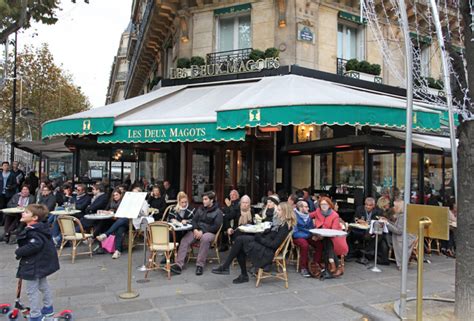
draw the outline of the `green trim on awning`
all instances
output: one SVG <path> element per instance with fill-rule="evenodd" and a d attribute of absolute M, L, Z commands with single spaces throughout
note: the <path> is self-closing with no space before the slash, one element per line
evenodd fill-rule
<path fill-rule="evenodd" d="M 216 16 L 228 14 L 232 14 L 241 12 L 250 11 L 252 7 L 250 2 L 245 4 L 242 4 L 229 7 L 228 7 L 217 9 L 214 10 L 214 15 Z"/>
<path fill-rule="evenodd" d="M 61 119 L 50 121 L 44 124 L 42 130 L 42 137 L 43 139 L 52 137 L 56 136 L 79 135 L 96 135 L 109 134 L 113 132 L 114 118 L 112 117 L 107 117 L 105 118 L 91 118 L 69 119 Z"/>
<path fill-rule="evenodd" d="M 345 105 L 300 105 L 298 106 L 281 106 L 234 110 L 222 111 L 218 111 L 217 118 L 218 129 L 235 129 L 249 127 L 261 127 L 283 125 L 313 124 L 318 125 L 362 125 L 377 126 L 391 128 L 405 128 L 406 110 L 401 108 L 393 108 L 377 106 Z M 440 115 L 437 113 L 432 113 L 419 111 L 415 111 L 413 119 L 413 127 L 429 130 L 438 130 L 440 127 Z"/>
<path fill-rule="evenodd" d="M 348 12 L 340 11 L 338 13 L 338 17 L 341 19 L 352 22 L 358 24 L 362 25 L 367 23 L 367 19 L 365 18 L 362 19 L 362 23 L 361 21 L 361 17 L 357 15 Z"/>
<path fill-rule="evenodd" d="M 221 131 L 216 129 L 216 123 L 194 123 L 192 124 L 180 124 L 158 125 L 120 126 L 114 128 L 113 134 L 100 136 L 97 139 L 98 143 L 145 143 L 168 142 L 199 142 L 222 141 L 241 141 L 245 140 L 246 131 L 242 129 L 227 131 Z"/>
<path fill-rule="evenodd" d="M 441 113 L 440 118 L 440 122 L 441 124 L 447 126 L 445 127 L 449 127 L 449 116 L 448 111 L 445 111 Z M 459 119 L 459 115 L 456 113 L 454 113 L 454 124 L 456 127 L 460 125 Z"/>
<path fill-rule="evenodd" d="M 417 33 L 413 32 L 409 32 L 410 38 L 412 38 L 414 40 L 418 40 L 418 42 L 422 44 L 431 45 L 432 41 L 432 38 L 428 36 L 418 35 Z"/>

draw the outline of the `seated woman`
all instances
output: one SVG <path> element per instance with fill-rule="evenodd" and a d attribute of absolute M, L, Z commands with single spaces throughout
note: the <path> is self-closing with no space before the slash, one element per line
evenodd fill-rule
<path fill-rule="evenodd" d="M 177 196 L 177 205 L 171 208 L 168 214 L 168 223 L 180 223 L 184 225 L 191 223 L 194 215 L 194 208 L 190 207 L 187 194 L 181 191 Z M 176 242 L 179 243 L 186 232 L 184 231 L 177 231 L 176 234 Z"/>
<path fill-rule="evenodd" d="M 21 188 L 20 193 L 15 194 L 10 200 L 7 205 L 8 208 L 22 207 L 26 207 L 30 204 L 34 204 L 35 198 L 34 196 L 30 194 L 29 186 L 23 185 Z M 8 243 L 10 237 L 10 233 L 15 230 L 18 226 L 21 218 L 21 214 L 5 214 L 4 217 L 4 240 Z"/>
<path fill-rule="evenodd" d="M 153 216 L 156 221 L 161 220 L 162 218 L 167 205 L 165 199 L 161 195 L 161 191 L 159 186 L 155 185 L 152 189 L 151 193 L 148 198 L 148 203 L 150 207 L 158 210 L 158 213 L 154 215 Z"/>
<path fill-rule="evenodd" d="M 236 257 L 241 270 L 239 277 L 233 280 L 234 284 L 244 283 L 249 281 L 246 265 L 246 258 L 248 257 L 256 269 L 263 268 L 271 264 L 276 250 L 282 243 L 296 224 L 296 219 L 292 207 L 285 202 L 281 202 L 276 208 L 272 227 L 263 233 L 258 233 L 255 235 L 242 235 L 236 239 L 230 251 L 228 256 L 223 264 L 213 269 L 211 273 L 220 274 L 230 274 L 229 266 Z"/>
<path fill-rule="evenodd" d="M 232 241 L 235 242 L 235 239 L 243 233 L 238 229 L 239 226 L 249 224 L 254 224 L 254 215 L 253 211 L 251 207 L 251 200 L 248 195 L 244 195 L 240 200 L 239 211 L 234 211 L 230 213 L 224 217 L 224 227 L 227 232 L 227 235 L 231 237 Z"/>
<path fill-rule="evenodd" d="M 446 241 L 444 240 L 441 241 L 441 252 L 447 256 L 455 259 L 456 238 L 457 222 L 457 208 L 454 199 L 448 201 L 449 213 L 448 220 L 449 218 L 449 240 Z"/>
<path fill-rule="evenodd" d="M 123 248 L 123 238 L 124 234 L 128 231 L 129 223 L 129 218 L 118 218 L 106 232 L 96 237 L 97 241 L 103 241 L 109 236 L 113 234 L 115 235 L 115 251 L 112 256 L 113 259 L 118 259 L 121 255 Z M 144 201 L 140 210 L 139 216 L 147 216 L 149 207 L 148 202 Z M 131 192 L 142 192 L 141 188 L 135 187 Z M 103 254 L 104 252 L 99 250 L 96 254 Z"/>
<path fill-rule="evenodd" d="M 344 272 L 344 268 L 340 262 L 338 256 L 347 254 L 348 248 L 346 237 L 335 237 L 329 238 L 327 237 L 313 236 L 314 240 L 319 241 L 315 249 L 315 258 L 316 262 L 322 262 L 324 259 L 325 269 L 322 278 L 329 278 L 341 276 Z M 309 215 L 314 219 L 314 224 L 316 228 L 332 229 L 337 230 L 342 230 L 338 213 L 334 210 L 334 206 L 331 200 L 327 197 L 321 197 L 318 209 Z M 317 270 L 314 274 L 318 275 Z M 316 270 L 319 268 L 315 265 Z"/>
<path fill-rule="evenodd" d="M 52 190 L 52 185 L 50 184 L 45 184 L 41 190 L 41 194 L 39 198 L 38 204 L 42 204 L 46 206 L 47 207 L 49 211 L 53 211 L 55 209 L 56 205 L 56 197 L 53 195 Z"/>
<path fill-rule="evenodd" d="M 117 210 L 120 204 L 123 197 L 123 195 L 120 189 L 115 189 L 112 193 L 110 200 L 105 209 L 107 211 L 115 213 Z M 94 230 L 93 237 L 95 238 L 105 232 L 116 220 L 116 218 L 110 218 L 112 219 L 99 220 L 98 219 L 94 225 Z"/>
<path fill-rule="evenodd" d="M 261 212 L 260 215 L 264 222 L 272 222 L 275 209 L 275 208 L 279 203 L 280 201 L 277 195 L 271 195 L 267 197 L 266 205 Z"/>
<path fill-rule="evenodd" d="M 379 220 L 386 221 L 388 230 L 392 233 L 392 245 L 395 256 L 397 267 L 401 271 L 402 258 L 403 246 L 403 234 L 404 200 L 396 200 L 394 203 L 394 207 L 393 209 L 395 222 L 394 223 L 383 217 Z M 409 258 L 413 250 L 417 236 L 412 234 L 407 234 L 409 251 Z"/>
<path fill-rule="evenodd" d="M 309 207 L 306 201 L 301 200 L 296 203 L 296 207 L 294 210 L 296 214 L 297 225 L 295 227 L 293 234 L 293 243 L 300 248 L 300 259 L 299 263 L 301 271 L 301 275 L 304 277 L 309 277 L 311 276 L 308 270 L 308 260 L 309 246 L 316 247 L 318 243 L 312 239 L 312 234 L 308 231 L 314 228 L 314 224 L 308 212 L 309 211 Z"/>

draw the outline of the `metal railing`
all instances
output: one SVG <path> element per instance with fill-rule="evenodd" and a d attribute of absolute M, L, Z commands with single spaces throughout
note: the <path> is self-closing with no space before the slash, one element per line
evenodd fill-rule
<path fill-rule="evenodd" d="M 346 72 L 345 67 L 346 65 L 348 60 L 340 58 L 337 58 L 337 67 L 336 65 L 337 70 L 336 71 L 338 75 L 343 76 L 344 76 L 345 70 Z"/>
<path fill-rule="evenodd" d="M 217 52 L 207 54 L 206 57 L 207 64 L 212 64 L 221 63 L 238 60 L 245 60 L 249 59 L 250 53 L 251 53 L 253 49 L 251 48 L 246 48 L 242 49 L 233 50 Z"/>

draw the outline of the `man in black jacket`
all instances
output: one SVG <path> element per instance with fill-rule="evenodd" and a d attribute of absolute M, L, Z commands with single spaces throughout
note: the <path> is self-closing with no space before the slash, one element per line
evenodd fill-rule
<path fill-rule="evenodd" d="M 193 230 L 188 232 L 182 239 L 179 247 L 176 261 L 176 265 L 172 266 L 172 271 L 177 274 L 181 273 L 187 253 L 192 244 L 196 242 L 200 242 L 199 251 L 196 264 L 196 275 L 202 275 L 208 252 L 211 243 L 214 239 L 216 234 L 223 224 L 223 216 L 222 212 L 215 201 L 216 196 L 214 192 L 210 191 L 204 193 L 202 197 L 203 203 L 203 207 L 199 208 L 194 215 L 192 222 Z"/>
<path fill-rule="evenodd" d="M 16 258 L 20 260 L 19 266 L 16 277 L 27 281 L 27 293 L 30 305 L 30 316 L 29 320 L 36 321 L 42 320 L 48 316 L 52 316 L 54 312 L 53 305 L 53 295 L 47 281 L 48 276 L 59 270 L 59 263 L 57 253 L 52 240 L 48 225 L 42 222 L 46 217 L 48 210 L 44 205 L 34 204 L 30 204 L 22 215 L 21 222 L 28 226 L 18 235 L 18 248 L 15 252 Z M 40 291 L 43 295 L 43 300 L 41 300 Z"/>
<path fill-rule="evenodd" d="M 8 203 L 11 198 L 16 192 L 17 188 L 17 184 L 15 176 L 10 170 L 9 162 L 2 162 L 2 172 L 0 176 L 0 210 L 6 207 Z"/>
<path fill-rule="evenodd" d="M 107 206 L 109 201 L 108 196 L 105 192 L 105 186 L 100 183 L 96 183 L 92 188 L 93 196 L 90 204 L 85 210 L 86 214 L 94 214 L 101 210 L 105 210 Z M 89 220 L 85 218 L 82 218 L 81 221 L 84 229 L 88 230 L 96 224 L 100 221 L 93 220 Z"/>
<path fill-rule="evenodd" d="M 225 205 L 222 209 L 223 214 L 224 218 L 224 225 L 230 225 L 230 222 L 235 219 L 240 212 L 240 196 L 237 190 L 230 190 L 229 197 L 225 199 Z M 224 229 L 223 228 L 221 238 L 221 245 L 219 251 L 223 252 L 227 251 L 229 247 L 228 244 L 228 238 Z"/>
<path fill-rule="evenodd" d="M 19 167 L 19 163 L 18 161 L 14 161 L 12 164 L 12 173 L 15 177 L 17 184 L 17 189 L 22 185 L 25 180 L 25 174 Z M 17 191 L 19 191 L 18 189 Z"/>

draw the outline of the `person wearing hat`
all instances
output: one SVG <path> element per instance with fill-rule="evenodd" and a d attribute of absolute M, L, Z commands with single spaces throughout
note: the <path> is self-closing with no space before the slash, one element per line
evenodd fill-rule
<path fill-rule="evenodd" d="M 273 221 L 274 211 L 275 213 L 275 208 L 279 205 L 280 201 L 278 196 L 276 195 L 272 195 L 267 197 L 267 203 L 260 215 L 262 218 L 263 222 L 267 222 L 265 221 L 271 222 Z"/>

